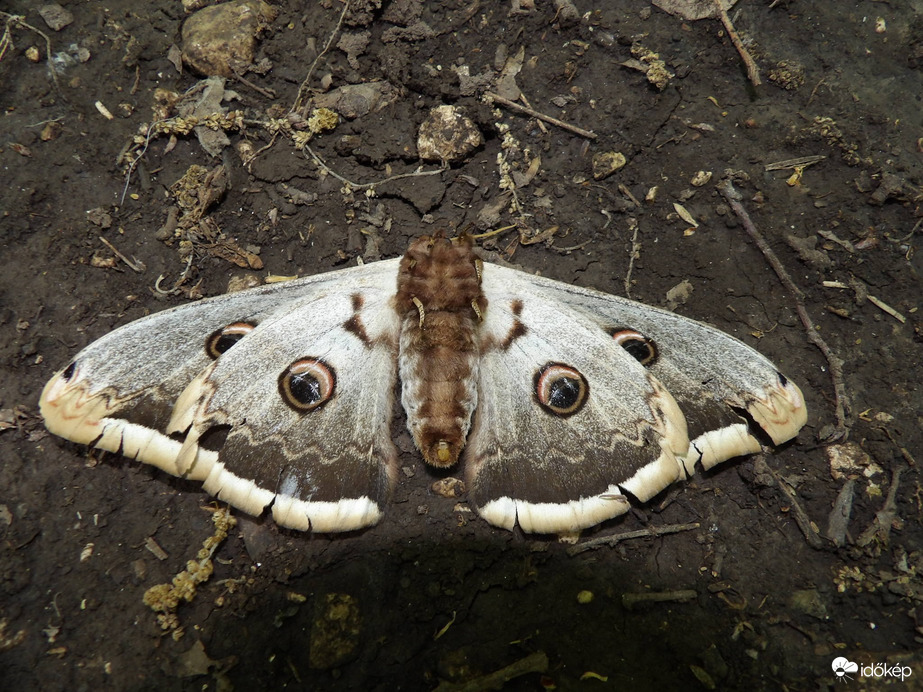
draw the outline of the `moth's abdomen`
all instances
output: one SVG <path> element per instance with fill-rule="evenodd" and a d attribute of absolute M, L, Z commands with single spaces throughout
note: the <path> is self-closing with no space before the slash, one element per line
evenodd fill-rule
<path fill-rule="evenodd" d="M 417 446 L 428 463 L 442 468 L 455 464 L 464 446 L 472 415 L 477 403 L 477 366 L 479 355 L 476 342 L 472 337 L 476 326 L 474 320 L 441 311 L 432 311 L 425 314 L 423 329 L 419 325 L 419 317 L 412 315 L 405 317 L 401 336 L 399 365 L 402 384 L 402 403 L 407 415 L 409 429 Z"/>
<path fill-rule="evenodd" d="M 480 287 L 479 262 L 468 239 L 454 242 L 441 238 L 421 238 L 414 242 L 402 260 L 398 278 L 396 307 L 402 319 L 399 366 L 402 383 L 402 402 L 415 443 L 428 463 L 441 467 L 454 465 L 463 448 L 477 400 L 477 384 L 479 353 L 477 334 L 481 317 L 488 306 Z"/>

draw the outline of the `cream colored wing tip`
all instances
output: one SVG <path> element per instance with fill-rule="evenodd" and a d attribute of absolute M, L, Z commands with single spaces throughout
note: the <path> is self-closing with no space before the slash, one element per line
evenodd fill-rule
<path fill-rule="evenodd" d="M 308 502 L 267 490 L 226 470 L 218 460 L 218 453 L 198 446 L 198 433 L 193 426 L 183 441 L 126 420 L 108 417 L 110 410 L 108 397 L 103 395 L 88 396 L 85 387 L 80 385 L 75 373 L 68 379 L 64 379 L 60 370 L 46 385 L 38 403 L 47 429 L 54 434 L 74 442 L 125 456 L 156 467 L 173 475 L 203 482 L 206 491 L 236 508 L 257 517 L 271 505 L 273 518 L 279 526 L 318 533 L 332 533 L 358 530 L 376 524 L 382 516 L 380 505 L 367 497 L 349 498 L 334 502 Z"/>
<path fill-rule="evenodd" d="M 109 417 L 114 410 L 109 395 L 104 393 L 88 394 L 85 384 L 80 383 L 77 371 L 68 379 L 64 379 L 62 370 L 47 383 L 41 395 L 39 405 L 46 427 L 50 432 L 76 443 L 111 452 L 155 466 L 173 475 L 182 475 L 176 463 L 181 446 L 180 442 L 155 430 L 118 418 Z"/>
<path fill-rule="evenodd" d="M 754 434 L 753 427 L 746 422 L 742 422 L 706 432 L 691 441 L 688 452 L 682 460 L 687 475 L 693 475 L 698 464 L 705 471 L 720 463 L 738 457 L 760 452 L 763 448 L 760 439 L 766 441 L 766 436 L 777 446 L 795 437 L 807 420 L 807 410 L 802 393 L 796 384 L 780 376 L 779 381 L 765 390 L 763 396 L 755 400 L 747 406 L 747 413 L 751 419 L 764 433 L 759 439 Z"/>
<path fill-rule="evenodd" d="M 533 503 L 504 496 L 486 503 L 478 509 L 479 514 L 492 525 L 511 530 L 518 524 L 525 533 L 561 534 L 585 529 L 622 514 L 630 507 L 628 500 L 621 495 L 621 488 L 642 502 L 647 502 L 674 482 L 692 476 L 698 463 L 706 470 L 729 459 L 761 451 L 760 442 L 751 434 L 747 424 L 742 422 L 702 434 L 690 443 L 688 452 L 684 455 L 675 455 L 666 447 L 658 459 L 641 468 L 629 479 L 611 487 L 606 493 L 565 503 Z M 780 380 L 763 398 L 751 404 L 747 410 L 754 420 L 771 438 L 776 445 L 794 438 L 807 420 L 806 406 L 800 389 L 789 380 Z"/>
<path fill-rule="evenodd" d="M 807 407 L 802 393 L 798 386 L 786 378 L 781 378 L 778 384 L 768 389 L 764 398 L 756 401 L 749 405 L 747 410 L 754 420 L 770 437 L 774 444 L 778 445 L 795 437 L 807 421 Z"/>
<path fill-rule="evenodd" d="M 94 397 L 88 396 L 83 386 L 73 384 L 73 375 L 69 380 L 63 377 L 64 371 L 58 371 L 44 387 L 39 402 L 39 409 L 47 429 L 54 434 L 77 443 L 90 444 L 101 436 L 100 423 L 103 417 L 109 412 L 105 397 L 100 396 Z"/>

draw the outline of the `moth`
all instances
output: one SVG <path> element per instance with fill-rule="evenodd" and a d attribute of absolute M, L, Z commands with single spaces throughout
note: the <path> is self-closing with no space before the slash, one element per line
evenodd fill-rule
<path fill-rule="evenodd" d="M 658 308 L 480 261 L 470 239 L 434 237 L 416 239 L 402 257 L 221 296 L 169 309 L 129 323 L 89 345 L 45 386 L 39 405 L 48 430 L 67 439 L 149 463 L 171 474 L 202 482 L 207 492 L 252 516 L 268 511 L 279 526 L 325 533 L 356 530 L 378 523 L 397 474 L 398 454 L 390 433 L 397 380 L 409 430 L 425 461 L 436 467 L 463 467 L 472 506 L 490 525 L 536 533 L 576 532 L 627 512 L 631 498 L 643 503 L 694 471 L 792 439 L 807 420 L 801 390 L 757 351 L 717 329 Z"/>

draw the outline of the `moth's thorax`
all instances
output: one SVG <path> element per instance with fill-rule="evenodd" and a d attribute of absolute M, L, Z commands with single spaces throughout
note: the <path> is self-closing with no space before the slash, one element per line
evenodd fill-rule
<path fill-rule="evenodd" d="M 399 364 L 402 387 L 402 402 L 408 417 L 408 427 L 427 462 L 441 468 L 455 464 L 464 446 L 473 412 L 477 405 L 477 366 L 479 358 L 479 323 L 487 308 L 487 302 L 482 292 L 478 259 L 468 238 L 453 242 L 446 239 L 425 237 L 413 242 L 401 262 L 397 284 L 396 307 L 402 319 Z"/>

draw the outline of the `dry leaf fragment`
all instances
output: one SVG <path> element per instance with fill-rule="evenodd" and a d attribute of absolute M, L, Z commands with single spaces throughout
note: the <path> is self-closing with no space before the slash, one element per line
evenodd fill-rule
<path fill-rule="evenodd" d="M 516 77 L 520 72 L 522 68 L 524 60 L 524 46 L 520 46 L 519 50 L 512 56 L 508 57 L 496 82 L 494 89 L 501 96 L 514 102 L 519 99 L 521 92 L 516 82 Z"/>
<path fill-rule="evenodd" d="M 595 180 L 601 180 L 606 178 L 626 165 L 627 161 L 625 155 L 620 152 L 610 151 L 606 152 L 600 152 L 594 155 L 592 161 L 593 176 Z"/>
<path fill-rule="evenodd" d="M 155 541 L 153 537 L 148 537 L 145 541 L 145 547 L 150 552 L 159 560 L 163 561 L 168 559 L 168 555 L 159 544 Z"/>
<path fill-rule="evenodd" d="M 447 477 L 434 482 L 431 487 L 432 491 L 436 494 L 446 498 L 453 498 L 458 497 L 466 492 L 466 486 L 462 480 L 452 477 Z"/>
<path fill-rule="evenodd" d="M 827 446 L 826 450 L 831 476 L 835 480 L 842 480 L 853 476 L 860 475 L 869 478 L 883 472 L 882 468 L 872 460 L 871 456 L 862 449 L 857 443 L 848 442 L 844 444 Z"/>
<path fill-rule="evenodd" d="M 94 549 L 94 543 L 90 542 L 85 546 L 81 552 L 80 557 L 80 562 L 84 562 L 88 560 L 92 556 Z"/>
<path fill-rule="evenodd" d="M 541 166 L 541 155 L 536 155 L 530 162 L 527 170 L 523 172 L 516 170 L 510 171 L 516 185 L 517 189 L 522 189 L 528 186 L 532 181 L 539 171 Z"/>
<path fill-rule="evenodd" d="M 689 21 L 718 17 L 718 9 L 714 0 L 653 0 L 653 5 L 668 13 Z M 721 0 L 722 8 L 726 11 L 730 10 L 738 0 Z"/>
<path fill-rule="evenodd" d="M 64 128 L 60 121 L 54 120 L 45 124 L 40 134 L 40 140 L 44 142 L 52 141 L 58 138 Z"/>
<path fill-rule="evenodd" d="M 707 184 L 711 180 L 713 173 L 709 171 L 700 170 L 693 176 L 690 183 L 693 187 L 701 187 Z"/>
<path fill-rule="evenodd" d="M 689 224 L 694 228 L 698 228 L 699 224 L 690 213 L 683 205 L 674 202 L 673 205 L 674 209 L 683 221 Z"/>
<path fill-rule="evenodd" d="M 101 101 L 97 100 L 94 105 L 97 110 L 102 116 L 108 120 L 113 120 L 114 118 L 113 114 L 109 110 Z"/>
<path fill-rule="evenodd" d="M 7 631 L 9 624 L 8 620 L 4 618 L 0 622 L 0 652 L 4 652 L 17 646 L 25 640 L 26 634 L 26 630 L 19 630 L 14 634 L 8 634 Z"/>
<path fill-rule="evenodd" d="M 61 629 L 60 626 L 50 625 L 41 631 L 46 637 L 48 643 L 51 644 L 55 643 L 57 637 L 60 633 Z"/>
<path fill-rule="evenodd" d="M 189 650 L 180 655 L 176 658 L 173 673 L 176 677 L 194 677 L 208 674 L 210 668 L 220 662 L 212 659 L 207 655 L 204 645 L 201 640 L 197 640 Z"/>
<path fill-rule="evenodd" d="M 0 430 L 4 430 L 16 427 L 15 417 L 13 409 L 2 409 L 0 412 Z"/>
<path fill-rule="evenodd" d="M 694 288 L 687 278 L 670 289 L 666 293 L 666 300 L 668 309 L 673 310 L 677 307 L 686 303 L 693 292 Z"/>
<path fill-rule="evenodd" d="M 424 160 L 450 162 L 461 160 L 483 144 L 484 139 L 474 122 L 459 109 L 452 105 L 442 105 L 432 110 L 419 128 L 417 144 L 418 155 Z"/>
<path fill-rule="evenodd" d="M 263 263 L 258 255 L 246 249 L 242 248 L 232 239 L 223 238 L 209 246 L 204 247 L 212 255 L 230 262 L 238 266 L 255 270 L 259 270 L 263 268 Z"/>

